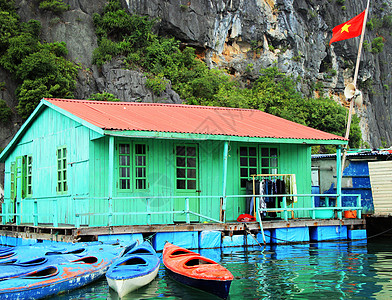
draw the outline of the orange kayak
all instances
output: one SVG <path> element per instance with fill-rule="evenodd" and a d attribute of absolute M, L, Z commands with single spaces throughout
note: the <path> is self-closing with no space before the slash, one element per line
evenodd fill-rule
<path fill-rule="evenodd" d="M 179 282 L 215 295 L 221 298 L 226 299 L 228 296 L 231 282 L 234 278 L 229 270 L 212 260 L 202 256 L 199 254 L 184 248 L 182 248 L 167 242 L 164 247 L 163 252 L 163 262 L 170 276 L 174 279 Z"/>

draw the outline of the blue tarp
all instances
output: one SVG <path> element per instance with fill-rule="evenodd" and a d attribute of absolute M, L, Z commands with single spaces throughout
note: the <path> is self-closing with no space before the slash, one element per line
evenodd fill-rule
<path fill-rule="evenodd" d="M 265 240 L 266 244 L 270 244 L 271 242 L 271 231 L 269 230 L 264 230 L 264 232 Z M 263 239 L 262 234 L 263 233 L 259 232 L 257 234 L 257 239 L 259 242 L 259 243 L 263 245 L 264 243 Z"/>
<path fill-rule="evenodd" d="M 337 240 L 342 240 L 347 239 L 347 226 L 318 226 L 320 227 L 315 227 L 311 228 L 310 233 L 311 240 L 316 241 Z"/>
<path fill-rule="evenodd" d="M 272 235 L 271 242 L 274 243 L 296 242 L 304 242 L 309 241 L 309 228 L 307 227 L 291 227 L 287 228 L 279 228 L 275 229 L 272 231 Z"/>
<path fill-rule="evenodd" d="M 355 240 L 366 239 L 367 237 L 366 231 L 365 229 L 361 229 L 359 230 L 348 230 L 348 238 L 351 240 Z"/>
<path fill-rule="evenodd" d="M 220 231 L 201 231 L 199 234 L 199 247 L 203 249 L 204 248 L 220 248 L 221 246 L 221 235 L 222 235 Z"/>
<path fill-rule="evenodd" d="M 159 251 L 163 250 L 165 243 L 169 242 L 183 248 L 192 249 L 198 249 L 199 245 L 198 232 L 194 231 L 195 232 L 159 232 L 154 235 L 153 240 L 153 246 L 155 250 Z"/>
<path fill-rule="evenodd" d="M 228 247 L 243 246 L 244 244 L 244 235 L 234 235 L 232 236 L 224 236 L 222 239 L 222 246 L 223 248 Z"/>

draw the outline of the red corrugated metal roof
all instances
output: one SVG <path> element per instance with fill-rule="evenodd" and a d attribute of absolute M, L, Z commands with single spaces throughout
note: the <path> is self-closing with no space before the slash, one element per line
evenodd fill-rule
<path fill-rule="evenodd" d="M 104 130 L 122 130 L 187 133 L 249 137 L 295 139 L 338 140 L 346 140 L 345 138 L 307 127 L 272 115 L 258 110 L 202 106 L 171 104 L 93 101 L 61 99 L 46 99 L 45 100 L 62 109 Z"/>

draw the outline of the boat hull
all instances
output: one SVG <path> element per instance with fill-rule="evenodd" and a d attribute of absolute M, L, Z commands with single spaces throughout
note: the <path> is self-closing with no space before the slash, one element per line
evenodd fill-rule
<path fill-rule="evenodd" d="M 228 297 L 231 283 L 234 278 L 229 270 L 212 260 L 202 256 L 198 253 L 193 252 L 185 248 L 182 248 L 166 242 L 163 252 L 163 262 L 168 272 L 168 275 L 178 282 L 201 290 L 215 295 L 221 298 L 225 299 Z"/>
<path fill-rule="evenodd" d="M 110 287 L 118 293 L 119 297 L 122 297 L 150 283 L 156 277 L 159 270 L 159 265 L 158 265 L 155 270 L 154 269 L 151 273 L 138 277 L 136 277 L 128 279 L 112 279 L 107 277 L 107 281 Z"/>
<path fill-rule="evenodd" d="M 33 271 L 27 274 L 21 276 L 0 280 L 0 299 L 40 299 L 52 296 L 81 287 L 99 279 L 104 276 L 106 272 L 115 259 L 119 257 L 123 251 L 123 248 L 103 245 L 90 251 L 88 256 L 79 257 L 75 260 L 67 262 L 54 263 L 38 267 Z"/>
<path fill-rule="evenodd" d="M 117 292 L 120 297 L 121 297 L 141 287 L 150 283 L 157 275 L 160 264 L 160 260 L 151 244 L 147 240 L 126 253 L 112 264 L 106 274 L 107 281 L 110 287 Z"/>
<path fill-rule="evenodd" d="M 185 276 L 177 273 L 167 268 L 168 275 L 173 279 L 185 285 L 204 291 L 208 293 L 213 294 L 223 299 L 227 299 L 229 294 L 230 289 L 231 281 L 206 280 L 201 279 L 197 279 Z"/>
<path fill-rule="evenodd" d="M 63 292 L 79 288 L 84 286 L 101 278 L 105 273 L 106 269 L 102 269 L 102 270 L 87 274 L 83 276 L 79 276 L 71 279 L 56 283 L 52 285 L 48 285 L 29 287 L 30 281 L 24 279 L 23 284 L 26 284 L 28 288 L 24 288 L 20 286 L 8 289 L 5 291 L 0 291 L 0 299 L 15 300 L 28 299 L 30 300 L 41 299 L 63 293 Z"/>

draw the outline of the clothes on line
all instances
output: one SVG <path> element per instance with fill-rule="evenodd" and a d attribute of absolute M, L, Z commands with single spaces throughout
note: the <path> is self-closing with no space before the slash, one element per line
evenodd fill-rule
<path fill-rule="evenodd" d="M 271 197 L 260 197 L 260 208 L 281 208 L 281 202 L 283 199 L 283 197 L 272 196 L 275 195 L 296 194 L 295 177 L 292 180 L 292 176 L 287 176 L 287 177 L 272 179 L 252 180 L 248 180 L 246 184 L 246 195 L 271 195 Z M 246 203 L 247 213 L 253 214 L 255 204 L 254 201 L 255 201 L 254 197 L 246 197 Z M 291 204 L 296 201 L 296 197 L 288 196 L 286 199 L 287 205 Z M 268 216 L 272 217 L 276 217 L 276 212 L 269 212 Z M 261 217 L 266 216 L 266 212 L 263 212 Z"/>

